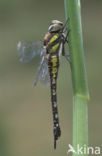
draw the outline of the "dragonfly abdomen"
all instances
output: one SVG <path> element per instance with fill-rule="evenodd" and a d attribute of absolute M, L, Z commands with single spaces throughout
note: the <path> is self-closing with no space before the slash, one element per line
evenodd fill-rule
<path fill-rule="evenodd" d="M 56 148 L 56 142 L 58 139 L 59 136 L 60 138 L 61 132 L 59 124 L 58 112 L 57 103 L 57 95 L 56 91 L 57 85 L 57 79 L 59 64 L 59 57 L 56 55 L 50 55 L 48 63 L 50 77 L 51 87 L 51 100 L 52 104 L 53 120 L 53 125 L 54 141 L 54 148 Z"/>

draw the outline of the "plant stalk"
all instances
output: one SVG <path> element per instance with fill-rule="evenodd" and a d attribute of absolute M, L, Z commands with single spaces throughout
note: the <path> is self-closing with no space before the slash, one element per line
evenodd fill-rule
<path fill-rule="evenodd" d="M 69 49 L 71 64 L 72 85 L 73 89 L 73 146 L 75 150 L 76 153 L 73 153 L 73 156 L 87 156 L 87 152 L 86 154 L 83 148 L 82 153 L 78 152 L 78 146 L 81 147 L 87 147 L 88 145 L 88 110 L 87 105 L 89 98 L 88 86 L 87 82 L 85 66 L 84 54 L 83 47 L 82 30 L 81 21 L 80 0 L 65 0 L 65 7 L 66 21 L 68 18 L 68 22 L 67 27 L 70 31 L 68 38 L 69 44 Z"/>

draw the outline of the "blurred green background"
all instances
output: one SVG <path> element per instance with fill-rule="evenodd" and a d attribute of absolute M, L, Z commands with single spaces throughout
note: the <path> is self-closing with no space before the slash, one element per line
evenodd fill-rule
<path fill-rule="evenodd" d="M 52 19 L 57 19 L 65 22 L 64 2 L 60 0 L 50 0 L 52 1 L 44 0 L 0 0 L 0 156 L 31 156 L 35 155 L 37 156 L 42 155 L 56 156 L 67 155 L 68 144 L 72 144 L 72 89 L 70 69 L 69 66 L 63 57 L 61 59 L 61 63 L 59 72 L 58 85 L 58 102 L 60 121 L 61 123 L 62 135 L 57 144 L 57 148 L 56 152 L 53 148 L 52 116 L 50 97 L 50 92 L 49 88 L 44 87 L 39 83 L 37 87 L 33 89 L 33 82 L 35 78 L 36 73 L 38 64 L 38 57 L 29 64 L 23 64 L 18 61 L 17 54 L 17 44 L 19 40 L 34 41 L 43 39 L 44 36 Z M 83 32 L 84 46 L 86 61 L 87 74 L 91 99 L 88 106 L 89 124 L 89 145 L 94 146 L 102 146 L 102 126 L 101 122 L 102 116 L 102 104 L 101 100 L 102 92 L 102 25 L 102 1 L 92 0 L 82 0 L 82 20 Z"/>

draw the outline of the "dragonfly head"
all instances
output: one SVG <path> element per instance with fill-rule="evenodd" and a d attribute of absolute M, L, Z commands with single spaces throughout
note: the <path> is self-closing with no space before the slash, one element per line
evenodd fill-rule
<path fill-rule="evenodd" d="M 57 20 L 52 20 L 52 21 L 48 29 L 48 32 L 52 33 L 55 32 L 59 32 L 63 30 L 63 23 Z"/>

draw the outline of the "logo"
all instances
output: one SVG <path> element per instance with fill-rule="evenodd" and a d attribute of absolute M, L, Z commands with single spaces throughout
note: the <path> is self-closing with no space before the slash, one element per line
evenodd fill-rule
<path fill-rule="evenodd" d="M 70 143 L 68 146 L 67 154 L 71 153 L 80 154 L 93 154 L 97 155 L 101 154 L 101 147 L 98 146 L 94 147 L 85 145 L 81 146 L 78 144 L 75 150 L 74 148 Z"/>

